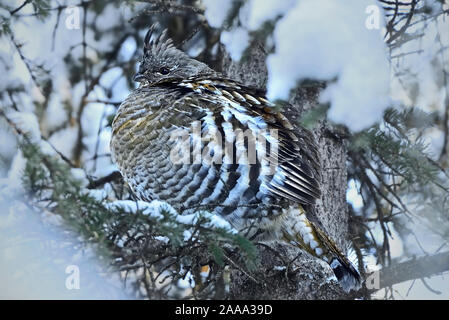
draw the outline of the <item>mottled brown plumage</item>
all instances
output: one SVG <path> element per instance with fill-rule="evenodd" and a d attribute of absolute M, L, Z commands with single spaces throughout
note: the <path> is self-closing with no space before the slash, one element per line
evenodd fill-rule
<path fill-rule="evenodd" d="M 153 26 L 145 37 L 144 54 L 139 70 L 134 79 L 141 83 L 121 105 L 114 120 L 111 147 L 113 157 L 127 182 L 138 197 L 147 201 L 156 199 L 168 202 L 181 214 L 190 213 L 202 207 L 226 219 L 243 234 L 264 239 L 281 239 L 289 242 L 328 262 L 346 290 L 358 286 L 360 279 L 358 273 L 321 228 L 317 220 L 307 215 L 301 205 L 313 205 L 316 198 L 320 197 L 320 172 L 317 149 L 312 134 L 303 128 L 296 130 L 284 115 L 270 102 L 266 99 L 264 90 L 252 88 L 231 79 L 227 79 L 204 64 L 191 58 L 173 46 L 165 31 L 159 37 L 155 37 Z M 186 149 L 191 152 L 185 157 Z"/>

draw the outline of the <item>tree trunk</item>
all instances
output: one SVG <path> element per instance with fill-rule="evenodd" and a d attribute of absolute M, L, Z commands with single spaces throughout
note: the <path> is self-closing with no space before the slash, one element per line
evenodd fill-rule
<path fill-rule="evenodd" d="M 285 243 L 272 242 L 258 245 L 261 264 L 253 279 L 240 270 L 233 270 L 231 274 L 231 297 L 237 299 L 343 299 L 347 297 L 336 281 L 332 271 L 328 265 L 305 252 Z M 343 143 L 326 135 L 329 125 L 326 121 L 320 121 L 313 131 L 319 146 L 320 162 L 322 170 L 322 196 L 315 206 L 316 215 L 322 223 L 327 232 L 342 249 L 346 248 L 348 231 L 348 217 L 346 199 L 345 195 L 347 182 L 346 163 L 346 150 Z M 249 50 L 248 59 L 243 58 L 240 62 L 232 62 L 228 54 L 224 53 L 222 72 L 230 78 L 239 80 L 248 85 L 262 88 L 266 87 L 267 73 L 265 62 L 266 55 L 261 47 L 253 46 Z M 298 124 L 299 120 L 298 114 L 308 110 L 316 105 L 319 89 L 315 87 L 297 88 L 290 100 L 292 110 L 284 110 L 292 122 Z M 332 276 L 335 281 L 328 281 Z"/>

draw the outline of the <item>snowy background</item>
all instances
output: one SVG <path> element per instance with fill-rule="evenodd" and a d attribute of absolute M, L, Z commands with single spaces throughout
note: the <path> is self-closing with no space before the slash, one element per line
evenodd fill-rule
<path fill-rule="evenodd" d="M 300 81 L 311 80 L 328 81 L 328 86 L 320 96 L 320 102 L 329 105 L 328 119 L 357 132 L 379 122 L 388 107 L 404 108 L 415 106 L 429 112 L 444 113 L 449 90 L 449 83 L 446 78 L 449 66 L 449 45 L 449 23 L 447 14 L 413 25 L 416 32 L 424 30 L 425 35 L 392 51 L 387 45 L 384 38 L 386 27 L 385 14 L 377 1 L 361 0 L 285 0 L 277 1 L 247 0 L 239 10 L 238 18 L 230 22 L 226 19 L 233 5 L 233 0 L 203 0 L 205 18 L 212 27 L 224 29 L 219 39 L 235 61 L 243 58 L 254 33 L 272 22 L 272 32 L 266 39 L 266 44 L 275 48 L 267 57 L 269 99 L 286 99 Z M 33 7 L 27 4 L 19 11 L 23 18 L 15 20 L 5 8 L 0 8 L 0 16 L 10 21 L 15 36 L 2 35 L 0 39 L 0 90 L 2 94 L 2 110 L 15 125 L 22 130 L 49 155 L 61 155 L 73 160 L 83 168 L 73 171 L 82 180 L 87 175 L 98 178 L 106 176 L 117 169 L 110 159 L 109 143 L 111 132 L 109 124 L 117 106 L 134 87 L 122 66 L 134 71 L 139 45 L 133 35 L 123 35 L 117 61 L 111 62 L 99 55 L 99 48 L 112 48 L 117 37 L 114 28 L 135 16 L 143 4 L 133 7 L 109 4 L 97 15 L 86 15 L 87 23 L 93 23 L 103 34 L 99 39 L 89 27 L 84 34 L 82 25 L 76 25 L 76 11 L 83 22 L 83 11 L 77 7 L 50 12 L 50 17 L 43 22 L 33 16 Z M 94 259 L 88 247 L 82 256 L 73 257 L 66 249 L 50 250 L 52 243 L 76 242 L 76 236 L 65 234 L 56 216 L 42 212 L 37 214 L 22 201 L 26 195 L 21 187 L 21 174 L 24 169 L 24 161 L 13 132 L 5 121 L 0 121 L 0 172 L 2 179 L 0 186 L 0 282 L 11 289 L 1 291 L 2 298 L 125 298 L 118 280 L 100 274 L 101 264 Z M 406 245 L 408 256 L 436 252 L 444 241 L 417 222 L 413 228 L 418 238 L 401 239 L 391 226 L 392 258 L 402 258 Z M 440 275 L 428 280 L 429 285 L 443 294 L 435 295 L 419 281 L 402 283 L 394 287 L 401 298 L 449 298 L 449 276 Z M 69 51 L 73 60 L 88 56 L 90 73 L 102 75 L 91 89 L 83 78 L 73 87 L 70 80 L 75 71 L 67 69 L 66 59 Z M 444 132 L 434 126 L 421 134 L 428 144 L 430 154 L 437 160 L 444 141 Z M 80 266 L 83 291 L 67 290 L 64 285 L 68 275 L 64 268 L 74 264 Z M 364 206 L 356 181 L 349 181 L 347 198 L 356 210 Z M 40 85 L 41 75 L 52 79 L 53 88 L 48 98 Z M 44 65 L 50 74 L 43 75 L 31 68 L 27 61 Z M 111 197 L 112 189 L 89 191 L 99 199 Z M 449 10 L 448 4 L 437 1 L 427 1 L 436 10 Z M 9 7 L 17 9 L 24 1 L 6 1 Z M 83 147 L 79 155 L 74 155 L 81 134 Z M 39 241 L 25 241 L 31 229 Z M 24 88 L 28 94 L 11 95 L 17 88 Z M 373 233 L 381 240 L 381 231 L 373 224 Z M 376 261 L 368 256 L 369 265 L 376 269 Z M 66 5 L 79 3 L 75 1 L 61 1 Z M 83 287 L 88 281 L 94 289 Z M 139 35 L 142 40 L 145 31 L 143 27 Z M 49 283 L 43 292 L 41 283 Z M 46 102 L 45 109 L 39 105 Z"/>

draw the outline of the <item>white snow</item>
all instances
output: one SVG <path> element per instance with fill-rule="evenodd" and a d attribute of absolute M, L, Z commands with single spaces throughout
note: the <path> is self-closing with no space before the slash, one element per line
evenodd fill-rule
<path fill-rule="evenodd" d="M 89 182 L 88 180 L 85 172 L 84 169 L 80 168 L 71 168 L 70 171 L 72 176 L 77 180 L 81 182 L 82 186 L 87 186 Z"/>
<path fill-rule="evenodd" d="M 90 247 L 79 247 L 82 245 L 73 234 L 68 234 L 67 230 L 55 227 L 61 222 L 60 216 L 54 215 L 44 211 L 40 216 L 28 205 L 24 199 L 0 192 L 0 255 L 1 266 L 0 281 L 2 288 L 0 295 L 0 299 L 127 299 L 122 283 L 117 277 L 105 276 L 108 267 L 97 259 L 95 250 Z M 75 274 L 67 272 L 69 265 L 79 269 L 79 289 L 70 290 L 67 285 L 69 276 Z"/>
<path fill-rule="evenodd" d="M 0 179 L 0 194 L 4 199 L 13 198 L 19 194 L 23 194 L 24 190 L 22 183 L 22 178 L 24 170 L 25 170 L 26 160 L 23 156 L 21 150 L 18 150 L 13 158 L 11 166 L 9 170 L 6 178 Z"/>
<path fill-rule="evenodd" d="M 100 202 L 106 199 L 107 199 L 108 195 L 107 191 L 103 189 L 87 189 L 82 191 L 86 192 L 85 193 L 93 198 L 97 201 L 101 201 Z"/>
<path fill-rule="evenodd" d="M 274 266 L 273 269 L 277 271 L 284 271 L 286 268 L 286 266 Z"/>
<path fill-rule="evenodd" d="M 248 18 L 247 23 L 248 28 L 252 30 L 256 30 L 260 28 L 264 22 L 272 20 L 279 16 L 284 14 L 296 4 L 297 0 L 268 1 L 264 1 L 262 5 L 260 0 L 250 0 L 248 3 L 250 13 Z"/>
<path fill-rule="evenodd" d="M 353 207 L 356 211 L 361 209 L 362 208 L 364 204 L 363 199 L 359 192 L 360 186 L 354 179 L 352 179 L 348 182 L 348 186 L 346 194 L 346 198 L 348 202 L 352 204 Z"/>
<path fill-rule="evenodd" d="M 202 211 L 191 214 L 176 215 L 177 222 L 188 225 L 192 225 L 198 222 L 199 219 L 204 218 L 209 219 L 209 222 L 205 223 L 205 226 L 211 228 L 217 228 L 224 229 L 232 233 L 237 233 L 237 230 L 232 227 L 229 222 L 221 217 L 206 211 Z"/>
<path fill-rule="evenodd" d="M 45 111 L 45 122 L 47 130 L 52 130 L 63 125 L 66 120 L 67 122 L 68 115 L 66 111 L 63 107 L 63 102 L 60 98 L 60 94 L 52 94 L 48 106 Z M 58 87 L 62 87 L 61 85 Z M 61 90 L 63 92 L 65 91 Z"/>
<path fill-rule="evenodd" d="M 161 242 L 167 243 L 169 242 L 169 238 L 164 236 L 156 236 L 153 238 L 159 241 L 163 241 Z"/>
<path fill-rule="evenodd" d="M 128 61 L 132 58 L 132 54 L 136 51 L 137 47 L 137 44 L 134 38 L 132 37 L 128 37 L 124 42 L 120 50 L 119 54 L 119 58 L 124 61 Z"/>
<path fill-rule="evenodd" d="M 177 284 L 179 288 L 186 289 L 195 287 L 195 281 L 193 276 L 190 271 L 188 271 L 183 278 L 179 279 Z M 184 272 L 184 270 L 179 271 L 182 272 Z"/>
<path fill-rule="evenodd" d="M 211 26 L 217 28 L 221 27 L 227 17 L 229 11 L 232 7 L 234 0 L 219 0 L 221 1 L 213 0 L 202 0 L 205 7 L 205 16 Z"/>
<path fill-rule="evenodd" d="M 171 214 L 176 214 L 176 212 L 171 206 L 166 203 L 156 200 L 150 202 L 141 201 L 121 200 L 117 200 L 108 204 L 108 206 L 122 209 L 130 213 L 142 212 L 142 213 L 154 218 L 160 219 L 164 217 L 161 213 L 162 210 L 169 212 Z"/>
<path fill-rule="evenodd" d="M 76 143 L 78 128 L 70 126 L 62 130 L 57 131 L 52 135 L 48 141 L 62 154 L 68 158 L 72 158 L 73 154 L 74 147 Z"/>
<path fill-rule="evenodd" d="M 23 112 L 13 111 L 7 112 L 7 116 L 23 133 L 27 134 L 29 139 L 34 142 L 39 142 L 41 139 L 41 135 L 37 118 L 35 114 L 31 112 L 21 111 Z"/>

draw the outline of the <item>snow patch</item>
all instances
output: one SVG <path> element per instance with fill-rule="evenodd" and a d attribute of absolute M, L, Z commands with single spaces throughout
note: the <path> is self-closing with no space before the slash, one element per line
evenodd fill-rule
<path fill-rule="evenodd" d="M 232 60 L 239 61 L 245 49 L 248 47 L 250 39 L 248 31 L 240 27 L 235 28 L 229 31 L 223 31 L 221 35 L 220 41 L 226 46 L 227 50 L 230 54 Z"/>

